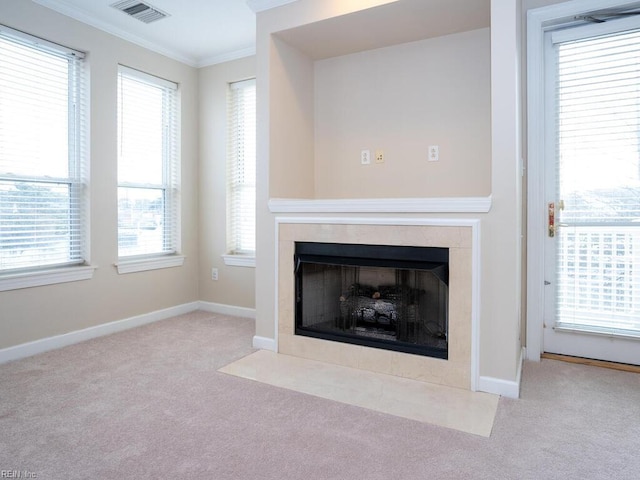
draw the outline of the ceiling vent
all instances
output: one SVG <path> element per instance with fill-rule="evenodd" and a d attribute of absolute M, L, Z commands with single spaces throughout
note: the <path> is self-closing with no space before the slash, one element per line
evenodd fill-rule
<path fill-rule="evenodd" d="M 169 16 L 170 15 L 146 3 L 136 0 L 122 0 L 111 5 L 111 6 L 145 23 L 150 23 Z"/>

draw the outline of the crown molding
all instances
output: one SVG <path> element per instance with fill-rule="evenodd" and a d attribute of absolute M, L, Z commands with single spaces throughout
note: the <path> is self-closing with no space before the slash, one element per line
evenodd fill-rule
<path fill-rule="evenodd" d="M 251 56 L 256 54 L 256 49 L 255 45 L 240 49 L 235 51 L 213 56 L 207 57 L 199 61 L 196 66 L 197 68 L 201 68 L 214 65 L 247 57 Z"/>
<path fill-rule="evenodd" d="M 246 0 L 247 5 L 256 13 L 271 9 L 287 4 L 294 2 L 298 0 Z"/>

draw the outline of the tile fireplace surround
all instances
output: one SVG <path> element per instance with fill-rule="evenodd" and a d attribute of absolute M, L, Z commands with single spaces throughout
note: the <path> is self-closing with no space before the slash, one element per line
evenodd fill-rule
<path fill-rule="evenodd" d="M 276 219 L 277 251 L 277 313 L 276 317 L 277 347 L 279 353 L 432 383 L 476 391 L 478 350 L 477 346 L 478 284 L 479 220 L 469 219 L 434 219 L 346 218 L 312 217 L 280 217 Z M 401 245 L 449 248 L 449 358 L 446 360 L 330 341 L 295 335 L 294 268 L 293 261 L 296 241 L 358 244 Z"/>

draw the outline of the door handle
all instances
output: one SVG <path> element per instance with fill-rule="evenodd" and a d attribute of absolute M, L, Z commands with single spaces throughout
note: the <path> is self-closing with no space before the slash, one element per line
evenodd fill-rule
<path fill-rule="evenodd" d="M 555 237 L 556 231 L 559 226 L 566 226 L 566 224 L 558 223 L 556 221 L 556 206 L 555 202 L 548 202 L 548 236 L 551 238 Z M 560 200 L 557 205 L 558 210 L 561 211 L 565 209 L 565 204 L 563 200 Z"/>

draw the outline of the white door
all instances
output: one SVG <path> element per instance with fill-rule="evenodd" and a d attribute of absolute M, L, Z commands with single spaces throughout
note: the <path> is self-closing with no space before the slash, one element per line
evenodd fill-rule
<path fill-rule="evenodd" d="M 635 18 L 555 31 L 546 34 L 546 76 L 545 191 L 546 203 L 544 207 L 548 225 L 545 247 L 545 304 L 543 350 L 550 352 L 640 365 L 640 19 Z"/>

